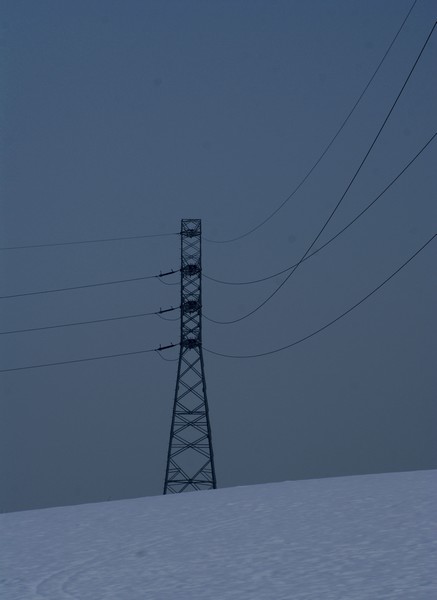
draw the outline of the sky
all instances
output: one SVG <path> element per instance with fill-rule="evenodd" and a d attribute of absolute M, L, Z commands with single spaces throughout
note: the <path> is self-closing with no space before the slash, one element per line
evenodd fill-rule
<path fill-rule="evenodd" d="M 2 81 L 1 117 L 1 247 L 178 232 L 182 218 L 201 218 L 205 238 L 225 240 L 247 232 L 278 207 L 312 166 L 357 100 L 413 3 L 408 1 L 281 1 L 225 2 L 10 1 L 1 6 Z M 284 352 L 248 361 L 204 355 L 218 487 L 320 477 L 437 468 L 437 448 L 432 429 L 436 418 L 435 323 L 435 240 L 393 280 L 355 311 L 316 337 Z M 177 365 L 150 354 L 0 374 L 0 510 L 7 511 L 161 494 L 163 482 Z M 436 232 L 436 145 L 435 141 L 371 209 L 332 244 L 298 269 L 273 299 L 253 315 L 232 326 L 203 322 L 204 347 L 228 354 L 250 354 L 277 348 L 304 336 L 335 318 L 381 283 Z M 265 277 L 298 261 L 342 195 L 387 114 L 437 17 L 437 1 L 418 0 L 390 53 L 349 122 L 302 188 L 267 224 L 239 241 L 220 244 L 203 241 L 203 275 L 235 282 Z M 2 295 L 96 283 L 159 273 L 179 267 L 179 237 L 173 236 L 92 244 L 0 251 Z M 434 33 L 374 148 L 319 242 L 325 242 L 375 198 L 437 130 L 435 69 L 437 40 Z M 151 317 L 28 333 L 0 335 L 1 369 L 146 349 L 178 342 L 178 322 Z M 135 314 L 179 304 L 179 288 L 150 280 L 57 293 L 0 299 L 0 331 Z M 282 280 L 238 287 L 203 280 L 203 314 L 226 321 L 243 315 L 262 302 Z M 176 348 L 165 356 L 178 357 Z"/>

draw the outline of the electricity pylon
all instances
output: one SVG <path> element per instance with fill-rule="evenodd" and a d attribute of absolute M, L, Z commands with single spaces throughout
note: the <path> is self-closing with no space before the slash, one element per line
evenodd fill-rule
<path fill-rule="evenodd" d="M 165 478 L 164 493 L 178 493 L 193 490 L 216 489 L 216 482 L 211 435 L 202 350 L 202 305 L 201 282 L 201 219 L 182 219 L 181 224 L 181 299 L 180 348 L 177 377 Z"/>

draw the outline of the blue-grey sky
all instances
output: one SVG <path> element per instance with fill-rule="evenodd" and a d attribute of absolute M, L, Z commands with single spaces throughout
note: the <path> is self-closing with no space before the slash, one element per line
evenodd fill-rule
<path fill-rule="evenodd" d="M 284 200 L 318 157 L 358 97 L 410 8 L 411 1 L 207 1 L 3 1 L 2 5 L 1 196 L 1 246 L 179 231 L 181 218 L 202 218 L 204 236 L 221 239 L 236 236 L 257 224 Z M 303 478 L 437 467 L 435 423 L 435 242 L 375 296 L 332 328 L 291 350 L 261 359 L 239 361 L 204 355 L 218 484 L 225 486 Z M 0 374 L 0 509 L 11 510 L 158 494 L 162 489 L 177 364 L 154 354 Z M 378 285 L 436 231 L 436 148 L 435 141 L 403 176 L 355 225 L 315 258 L 305 263 L 265 307 L 237 325 L 204 324 L 204 345 L 221 352 L 248 354 L 285 345 L 330 321 Z M 287 267 L 300 258 L 338 200 L 382 123 L 437 16 L 436 0 L 419 0 L 384 64 L 344 131 L 304 186 L 276 216 L 252 235 L 230 244 L 203 243 L 203 273 L 233 282 L 260 277 Z M 175 237 L 1 252 L 1 295 L 147 275 L 179 267 L 179 239 Z M 325 242 L 382 190 L 437 129 L 435 72 L 437 37 L 435 33 L 363 169 L 321 239 Z M 178 341 L 178 324 L 152 317 L 0 337 L 0 369 L 136 350 Z M 1 300 L 1 331 L 137 313 L 178 304 L 178 288 L 151 281 L 61 293 Z M 250 286 L 225 286 L 204 280 L 204 314 L 217 319 L 232 319 L 249 311 L 264 299 L 281 280 Z"/>

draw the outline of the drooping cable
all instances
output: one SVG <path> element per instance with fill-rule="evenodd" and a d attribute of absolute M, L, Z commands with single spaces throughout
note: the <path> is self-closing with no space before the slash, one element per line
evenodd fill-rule
<path fill-rule="evenodd" d="M 37 248 L 67 246 L 75 245 L 94 244 L 101 243 L 143 239 L 150 238 L 168 237 L 169 236 L 179 235 L 179 233 L 162 233 L 160 234 L 155 234 L 139 235 L 92 239 L 75 241 L 51 243 L 30 244 L 0 247 L 0 251 L 16 250 Z"/>
<path fill-rule="evenodd" d="M 162 314 L 158 314 L 158 315 L 162 320 L 172 322 L 180 320 L 180 317 L 163 317 Z"/>
<path fill-rule="evenodd" d="M 179 282 L 168 282 L 164 281 L 161 277 L 160 282 L 163 284 L 167 286 L 172 286 L 179 285 Z"/>
<path fill-rule="evenodd" d="M 123 284 L 128 282 L 132 282 L 153 279 L 159 279 L 179 272 L 171 270 L 171 271 L 157 275 L 143 276 L 109 281 L 83 285 L 51 289 L 12 294 L 0 296 L 0 299 L 6 299 L 52 293 L 69 291 L 74 290 L 105 286 L 112 285 Z"/>
<path fill-rule="evenodd" d="M 173 362 L 177 361 L 179 357 L 171 358 L 167 358 L 162 354 L 159 352 L 158 351 L 158 356 L 163 360 L 167 362 Z"/>
<path fill-rule="evenodd" d="M 218 352 L 204 347 L 203 349 L 211 354 L 227 358 L 240 359 L 257 358 L 262 357 L 280 352 L 295 346 L 315 336 L 328 328 L 350 313 L 356 308 L 362 304 L 385 285 L 403 269 L 421 252 L 437 237 L 437 234 L 435 234 L 424 244 L 398 268 L 389 276 L 369 293 L 351 307 L 323 326 L 301 338 L 284 346 L 268 351 L 254 354 L 242 355 L 234 355 Z"/>
<path fill-rule="evenodd" d="M 58 324 L 53 325 L 29 328 L 3 331 L 0 331 L 0 335 L 4 335 L 26 333 L 47 330 L 77 326 L 124 320 L 150 316 L 160 316 L 164 313 L 170 312 L 178 309 L 180 307 L 172 307 L 168 309 L 161 309 L 158 311 L 128 315 L 83 321 Z"/>
<path fill-rule="evenodd" d="M 392 186 L 408 169 L 417 159 L 431 143 L 437 135 L 436 131 L 428 140 L 425 144 L 386 187 L 360 212 L 346 225 L 340 230 L 336 234 L 315 250 L 307 255 L 302 262 L 308 260 L 330 244 L 342 234 L 374 205 Z M 236 282 L 226 281 L 203 274 L 203 277 L 214 282 L 221 284 L 239 286 L 260 283 L 279 276 L 289 271 L 298 265 L 298 263 L 296 263 L 278 272 L 258 279 L 240 282 Z"/>
<path fill-rule="evenodd" d="M 63 361 L 34 365 L 30 365 L 12 368 L 0 369 L 0 373 L 10 372 L 34 369 L 79 363 L 115 358 L 127 356 L 130 356 L 154 352 L 159 353 L 169 348 L 177 346 L 179 344 L 171 344 L 163 347 L 156 348 L 115 354 L 99 356 Z"/>
<path fill-rule="evenodd" d="M 233 324 L 247 318 L 259 310 L 272 299 L 291 277 L 309 253 L 318 240 L 340 206 L 348 192 L 361 170 L 377 141 L 399 100 L 423 53 L 432 35 L 437 24 L 437 21 L 433 26 L 424 43 L 400 90 L 397 95 L 372 142 L 343 193 L 321 228 L 298 262 L 284 279 L 266 299 L 248 313 L 236 319 L 225 321 L 216 320 L 205 316 L 206 319 L 217 324 Z"/>
<path fill-rule="evenodd" d="M 391 49 L 402 30 L 412 11 L 418 0 L 414 0 L 408 12 L 387 49 L 367 83 L 349 112 L 334 135 L 324 149 L 315 162 L 289 195 L 285 199 L 279 206 L 257 225 L 244 233 L 233 238 L 219 240 L 204 238 L 206 242 L 221 244 L 235 242 L 248 236 L 260 228 L 276 215 L 282 209 L 304 184 L 322 160 L 333 144 L 355 111 L 374 79 L 384 62 Z"/>

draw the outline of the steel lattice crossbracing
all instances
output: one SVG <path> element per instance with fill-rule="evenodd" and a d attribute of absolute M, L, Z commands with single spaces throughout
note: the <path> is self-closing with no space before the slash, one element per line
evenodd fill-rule
<path fill-rule="evenodd" d="M 164 494 L 216 488 L 216 483 L 206 389 L 202 348 L 201 240 L 201 219 L 183 219 L 181 224 L 181 336 L 177 378 L 164 487 Z"/>

